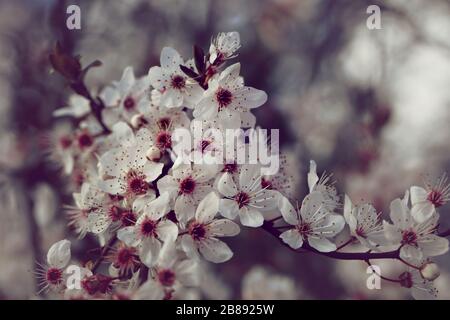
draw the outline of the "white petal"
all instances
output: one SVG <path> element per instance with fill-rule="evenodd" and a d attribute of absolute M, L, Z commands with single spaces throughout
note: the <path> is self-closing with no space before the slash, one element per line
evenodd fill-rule
<path fill-rule="evenodd" d="M 194 217 L 195 213 L 195 205 L 193 201 L 192 197 L 184 195 L 179 195 L 175 202 L 174 210 L 176 214 L 178 220 L 185 223 L 189 220 Z"/>
<path fill-rule="evenodd" d="M 390 207 L 390 217 L 393 223 L 397 226 L 404 230 L 413 223 L 412 217 L 410 215 L 409 209 L 408 209 L 406 204 L 400 199 L 396 199 L 391 202 Z"/>
<path fill-rule="evenodd" d="M 285 231 L 281 235 L 280 233 L 280 238 L 293 249 L 297 249 L 301 247 L 303 244 L 303 240 L 300 233 L 299 233 L 297 229 L 293 229 Z"/>
<path fill-rule="evenodd" d="M 158 236 L 162 241 L 167 242 L 175 242 L 178 236 L 178 228 L 176 224 L 169 220 L 165 220 L 165 221 L 160 222 L 157 227 L 157 231 Z"/>
<path fill-rule="evenodd" d="M 142 263 L 143 263 L 148 267 L 152 267 L 156 262 L 159 256 L 159 253 L 161 249 L 161 242 L 154 238 L 148 238 L 141 242 L 141 244 L 139 248 L 139 256 Z"/>
<path fill-rule="evenodd" d="M 411 214 L 415 220 L 416 222 L 421 223 L 425 222 L 427 220 L 434 214 L 435 210 L 435 209 L 434 205 L 430 202 L 426 200 L 421 202 L 417 202 L 412 206 L 411 210 Z"/>
<path fill-rule="evenodd" d="M 134 226 L 129 226 L 118 230 L 117 235 L 118 239 L 125 243 L 126 245 L 130 246 L 135 247 L 139 244 L 140 240 L 138 237 Z"/>
<path fill-rule="evenodd" d="M 103 233 L 108 227 L 110 224 L 110 220 L 107 216 L 103 214 L 91 213 L 88 217 L 88 221 L 89 229 L 92 233 L 97 234 Z"/>
<path fill-rule="evenodd" d="M 167 85 L 167 82 L 165 78 L 162 74 L 162 68 L 158 66 L 154 66 L 149 69 L 148 76 L 148 80 L 152 86 L 156 89 L 161 90 Z"/>
<path fill-rule="evenodd" d="M 223 173 L 220 179 L 219 179 L 217 187 L 219 192 L 226 197 L 231 197 L 235 196 L 238 192 L 235 182 L 234 182 L 232 174 L 227 173 Z"/>
<path fill-rule="evenodd" d="M 126 67 L 122 75 L 122 77 L 118 85 L 118 87 L 121 97 L 123 97 L 127 94 L 128 94 L 132 87 L 135 82 L 135 78 L 134 74 L 133 69 L 132 67 Z"/>
<path fill-rule="evenodd" d="M 169 212 L 170 210 L 169 194 L 166 192 L 164 192 L 157 198 L 146 205 L 143 209 L 144 213 L 153 220 L 157 220 L 161 218 Z"/>
<path fill-rule="evenodd" d="M 136 142 L 134 134 L 132 129 L 124 122 L 117 122 L 112 128 L 113 133 L 116 139 L 122 146 L 129 147 L 135 144 Z"/>
<path fill-rule="evenodd" d="M 308 238 L 308 242 L 310 246 L 321 252 L 331 252 L 336 250 L 336 245 L 327 239 L 325 238 Z"/>
<path fill-rule="evenodd" d="M 199 259 L 199 256 L 196 243 L 195 242 L 190 235 L 183 235 L 181 238 L 181 247 L 188 257 L 195 259 Z"/>
<path fill-rule="evenodd" d="M 241 123 L 241 127 L 248 128 L 252 128 L 255 126 L 256 122 L 256 117 L 249 111 L 245 112 L 242 112 L 240 115 Z"/>
<path fill-rule="evenodd" d="M 292 225 L 298 225 L 299 223 L 299 214 L 292 205 L 286 197 L 280 197 L 278 202 L 279 208 L 284 220 L 288 223 Z"/>
<path fill-rule="evenodd" d="M 160 64 L 162 68 L 172 70 L 179 70 L 179 68 L 180 64 L 184 64 L 184 62 L 181 58 L 178 52 L 174 49 L 170 47 L 164 47 L 162 50 L 160 60 Z"/>
<path fill-rule="evenodd" d="M 412 186 L 410 189 L 410 193 L 411 205 L 413 206 L 418 203 L 427 200 L 428 193 L 424 188 L 416 186 Z"/>
<path fill-rule="evenodd" d="M 244 207 L 239 210 L 239 214 L 240 220 L 242 225 L 250 227 L 259 227 L 263 224 L 264 220 L 264 218 L 262 214 L 257 210 L 253 208 L 249 207 Z"/>
<path fill-rule="evenodd" d="M 133 296 L 133 299 L 140 300 L 161 300 L 163 299 L 165 295 L 163 287 L 157 283 L 157 282 L 152 279 L 151 279 L 146 282 L 137 290 Z"/>
<path fill-rule="evenodd" d="M 195 216 L 196 220 L 199 222 L 203 223 L 208 222 L 212 220 L 219 210 L 219 199 L 215 192 L 210 192 L 199 204 L 196 211 Z"/>
<path fill-rule="evenodd" d="M 120 179 L 107 179 L 109 180 L 99 181 L 98 187 L 103 191 L 112 195 L 115 195 L 124 194 L 126 190 L 124 185 Z"/>
<path fill-rule="evenodd" d="M 236 98 L 236 102 L 240 105 L 238 106 L 249 109 L 256 108 L 264 104 L 267 100 L 267 95 L 264 91 L 256 89 L 252 87 L 245 87 L 241 89 Z"/>
<path fill-rule="evenodd" d="M 419 260 L 423 258 L 423 254 L 421 250 L 418 248 L 414 246 L 408 245 L 404 245 L 400 250 L 400 256 L 401 258 L 406 260 L 411 259 L 415 259 Z"/>
<path fill-rule="evenodd" d="M 222 237 L 225 236 L 234 236 L 238 234 L 239 234 L 240 230 L 239 226 L 234 222 L 230 220 L 226 219 L 219 219 L 214 221 L 208 225 L 211 235 L 215 237 L 216 236 Z"/>
<path fill-rule="evenodd" d="M 50 248 L 47 254 L 47 261 L 50 266 L 61 269 L 67 265 L 70 260 L 71 256 L 71 249 L 70 251 L 71 244 L 69 240 L 64 239 L 53 244 Z"/>
<path fill-rule="evenodd" d="M 239 175 L 239 185 L 242 191 L 250 191 L 261 187 L 261 184 L 256 182 L 260 178 L 261 174 L 260 170 L 260 166 L 256 165 L 244 165 L 241 167 L 241 171 Z"/>
<path fill-rule="evenodd" d="M 194 260 L 188 259 L 186 259 L 179 263 L 176 268 L 176 276 L 179 281 L 185 286 L 198 286 L 200 283 L 200 276 L 198 268 L 198 262 Z"/>
<path fill-rule="evenodd" d="M 319 180 L 319 178 L 316 171 L 317 170 L 317 166 L 315 162 L 316 161 L 310 160 L 310 170 L 307 176 L 309 191 L 312 192 L 314 188 L 314 187 Z"/>
<path fill-rule="evenodd" d="M 205 259 L 214 263 L 220 263 L 230 260 L 233 255 L 233 253 L 226 243 L 214 238 L 203 239 L 199 244 L 199 251 L 201 252 Z"/>
<path fill-rule="evenodd" d="M 176 180 L 173 176 L 169 175 L 167 175 L 158 180 L 157 185 L 158 189 L 161 193 L 168 192 L 172 197 L 176 195 L 178 191 L 178 184 Z"/>
<path fill-rule="evenodd" d="M 230 219 L 235 219 L 239 212 L 239 208 L 238 205 L 235 200 L 227 199 L 221 199 L 220 202 L 219 207 L 219 211 L 223 217 Z"/>
<path fill-rule="evenodd" d="M 427 257 L 431 257 L 445 254 L 448 251 L 449 247 L 449 243 L 448 239 L 431 234 L 420 239 L 418 242 L 419 247 L 422 249 L 423 254 Z"/>

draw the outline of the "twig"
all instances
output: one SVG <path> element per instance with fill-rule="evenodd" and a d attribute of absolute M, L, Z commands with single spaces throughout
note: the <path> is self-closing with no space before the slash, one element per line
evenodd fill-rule
<path fill-rule="evenodd" d="M 94 274 L 95 272 L 104 260 L 107 254 L 111 248 L 115 243 L 117 240 L 117 239 L 114 235 L 103 248 L 100 254 L 100 257 L 96 260 L 91 269 L 91 270 Z"/>

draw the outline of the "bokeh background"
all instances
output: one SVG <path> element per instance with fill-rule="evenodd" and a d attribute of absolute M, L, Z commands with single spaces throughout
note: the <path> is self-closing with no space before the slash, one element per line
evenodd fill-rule
<path fill-rule="evenodd" d="M 158 64 L 160 51 L 164 46 L 172 46 L 189 58 L 194 43 L 207 49 L 212 36 L 222 31 L 240 31 L 242 46 L 238 56 L 247 85 L 267 91 L 269 103 L 255 111 L 260 127 L 280 129 L 282 148 L 292 161 L 299 200 L 306 192 L 306 175 L 309 159 L 316 159 L 321 171 L 333 172 L 340 192 L 349 194 L 352 199 L 370 201 L 386 215 L 391 200 L 402 195 L 411 184 L 422 184 L 424 174 L 437 175 L 450 169 L 450 2 L 442 0 L 353 1 L 349 0 L 229 0 L 225 1 L 187 0 L 127 0 L 120 1 L 0 0 L 0 298 L 35 298 L 37 290 L 34 274 L 35 261 L 42 261 L 50 244 L 63 238 L 73 239 L 62 207 L 72 201 L 62 173 L 49 164 L 43 151 L 42 139 L 57 125 L 52 117 L 53 110 L 66 105 L 70 91 L 59 76 L 50 72 L 48 54 L 57 39 L 68 52 L 80 54 L 84 65 L 100 58 L 104 65 L 90 72 L 87 81 L 92 90 L 97 91 L 113 80 L 118 80 L 125 66 L 133 66 L 137 75 L 145 75 L 150 66 Z M 253 298 L 265 292 L 273 298 L 360 299 L 410 298 L 407 291 L 383 282 L 381 290 L 366 290 L 366 265 L 362 262 L 342 262 L 307 254 L 294 254 L 262 231 L 247 229 L 229 243 L 236 255 L 227 263 L 212 267 L 202 294 L 204 298 Z M 450 298 L 450 258 L 448 254 L 438 260 L 443 272 L 437 283 L 442 298 Z M 66 27 L 66 9 L 69 4 L 78 4 L 81 9 L 81 30 L 70 31 Z M 381 30 L 370 30 L 366 27 L 367 7 L 372 4 L 381 6 Z M 87 259 L 81 255 L 96 244 L 91 238 L 75 244 L 74 253 L 79 260 Z M 398 264 L 382 264 L 384 275 L 399 273 Z M 450 226 L 450 211 L 448 206 L 441 209 L 443 226 Z"/>

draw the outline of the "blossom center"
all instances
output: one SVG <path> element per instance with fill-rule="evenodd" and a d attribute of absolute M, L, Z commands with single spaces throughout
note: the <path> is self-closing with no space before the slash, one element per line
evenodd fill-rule
<path fill-rule="evenodd" d="M 271 181 L 264 178 L 261 178 L 261 187 L 264 189 L 272 189 L 273 187 L 272 183 Z"/>
<path fill-rule="evenodd" d="M 141 174 L 140 174 L 134 171 L 130 171 L 127 176 L 127 180 L 128 190 L 131 193 L 137 195 L 141 195 L 146 193 L 149 188 L 148 184 L 145 180 L 145 175 Z"/>
<path fill-rule="evenodd" d="M 171 135 L 169 132 L 165 131 L 160 131 L 162 132 L 159 132 L 156 138 L 156 145 L 159 149 L 164 150 L 170 148 L 172 144 Z"/>
<path fill-rule="evenodd" d="M 366 238 L 365 230 L 360 226 L 356 228 L 355 233 L 359 236 L 363 238 Z"/>
<path fill-rule="evenodd" d="M 435 207 L 439 207 L 445 204 L 445 200 L 443 194 L 438 190 L 431 190 L 428 195 L 427 198 L 428 201 L 432 203 Z"/>
<path fill-rule="evenodd" d="M 157 123 L 158 123 L 158 127 L 164 130 L 167 130 L 169 127 L 171 123 L 171 119 L 167 117 L 163 117 L 165 118 L 160 118 Z"/>
<path fill-rule="evenodd" d="M 225 164 L 223 169 L 222 171 L 224 172 L 233 173 L 237 172 L 237 169 L 238 167 L 236 163 L 227 163 L 229 164 Z"/>
<path fill-rule="evenodd" d="M 207 140 L 202 140 L 200 143 L 200 148 L 202 153 L 204 153 L 208 147 L 209 146 L 210 146 L 212 142 Z"/>
<path fill-rule="evenodd" d="M 132 97 L 128 96 L 125 100 L 123 105 L 126 110 L 130 110 L 134 108 L 135 106 L 135 101 Z"/>
<path fill-rule="evenodd" d="M 205 238 L 206 234 L 206 229 L 204 225 L 199 223 L 194 223 L 190 225 L 189 229 L 189 233 L 193 239 L 197 241 L 202 239 Z"/>
<path fill-rule="evenodd" d="M 232 101 L 232 97 L 233 99 L 232 93 L 228 90 L 221 88 L 220 87 L 216 93 L 216 99 L 219 105 L 219 110 L 224 108 L 227 107 Z"/>
<path fill-rule="evenodd" d="M 298 232 L 301 234 L 304 239 L 306 239 L 312 234 L 312 230 L 310 224 L 305 222 L 301 222 L 297 227 Z"/>
<path fill-rule="evenodd" d="M 121 216 L 121 222 L 122 226 L 131 226 L 135 224 L 136 222 L 136 215 L 130 210 L 126 210 L 128 211 L 124 211 Z"/>
<path fill-rule="evenodd" d="M 141 234 L 145 237 L 154 237 L 156 236 L 156 232 L 157 222 L 154 221 L 149 219 L 147 219 L 143 221 L 140 228 L 141 232 Z"/>
<path fill-rule="evenodd" d="M 165 269 L 158 272 L 158 279 L 160 283 L 164 286 L 169 286 L 167 287 L 173 286 L 176 277 L 174 272 L 172 270 L 168 269 Z"/>
<path fill-rule="evenodd" d="M 108 216 L 111 220 L 111 221 L 115 222 L 120 220 L 122 215 L 121 209 L 118 207 L 114 205 L 108 209 Z"/>
<path fill-rule="evenodd" d="M 239 193 L 235 195 L 234 200 L 238 203 L 239 209 L 249 204 L 250 202 L 250 197 L 247 193 L 243 192 L 239 192 Z"/>
<path fill-rule="evenodd" d="M 56 268 L 49 268 L 47 271 L 46 276 L 47 282 L 53 285 L 58 285 L 62 283 L 62 272 L 60 269 Z"/>
<path fill-rule="evenodd" d="M 171 86 L 176 89 L 181 89 L 185 87 L 186 81 L 185 83 L 185 78 L 179 75 L 176 75 L 172 77 L 171 82 Z"/>
<path fill-rule="evenodd" d="M 402 244 L 415 245 L 417 245 L 417 236 L 415 232 L 411 230 L 407 230 L 402 232 Z"/>
<path fill-rule="evenodd" d="M 80 148 L 86 148 L 92 146 L 93 142 L 93 138 L 87 133 L 83 133 L 78 136 L 78 144 Z"/>
<path fill-rule="evenodd" d="M 190 177 L 187 177 L 180 182 L 179 189 L 179 193 L 182 194 L 191 194 L 194 192 L 196 185 L 196 184 L 195 180 Z"/>
<path fill-rule="evenodd" d="M 59 139 L 59 142 L 62 149 L 66 149 L 70 147 L 72 143 L 72 141 L 69 136 L 64 136 Z"/>

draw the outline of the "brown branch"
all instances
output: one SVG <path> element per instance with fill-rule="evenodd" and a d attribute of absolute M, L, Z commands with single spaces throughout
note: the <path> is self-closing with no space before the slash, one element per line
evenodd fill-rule
<path fill-rule="evenodd" d="M 360 260 L 364 261 L 378 259 L 399 259 L 399 249 L 393 251 L 383 252 L 374 252 L 376 253 L 368 252 L 361 252 L 357 253 L 349 252 L 339 252 L 335 251 L 331 252 L 321 252 L 317 250 L 312 247 L 305 241 L 301 249 L 320 255 L 326 256 L 330 258 L 344 260 Z M 263 225 L 262 224 L 262 229 L 279 239 L 281 233 L 271 222 L 265 221 Z M 281 241 L 282 244 L 287 247 L 296 252 L 300 252 L 300 251 L 293 249 L 289 246 Z"/>
<path fill-rule="evenodd" d="M 104 260 L 107 254 L 117 240 L 117 239 L 114 235 L 105 245 L 102 249 L 102 250 L 99 257 L 92 266 L 91 270 L 93 274 L 97 270 L 100 265 Z"/>

